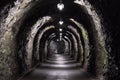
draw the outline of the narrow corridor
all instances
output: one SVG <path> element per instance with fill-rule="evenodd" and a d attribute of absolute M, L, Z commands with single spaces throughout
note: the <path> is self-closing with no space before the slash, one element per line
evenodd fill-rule
<path fill-rule="evenodd" d="M 117 63 L 119 56 L 115 54 L 116 50 L 114 43 L 118 45 L 119 40 L 113 43 L 111 37 L 108 32 L 112 35 L 118 33 L 116 28 L 113 32 L 113 26 L 109 22 L 110 16 L 108 16 L 108 20 L 106 20 L 106 17 L 109 13 L 103 16 L 102 13 L 106 11 L 105 5 L 103 6 L 104 1 L 110 1 L 108 0 L 96 0 L 98 1 L 92 0 L 10 0 L 12 2 L 7 5 L 2 9 L 1 7 L 0 18 L 0 80 L 110 80 L 112 75 L 114 80 L 114 76 L 118 75 L 119 68 Z M 112 49 L 110 44 L 113 44 L 115 49 Z M 103 9 L 100 12 L 99 9 Z M 112 14 L 113 11 L 109 12 Z M 103 23 L 107 21 L 108 23 Z M 115 40 L 118 36 L 114 38 Z M 109 2 L 106 3 L 109 4 Z M 111 52 L 113 50 L 115 51 Z"/>

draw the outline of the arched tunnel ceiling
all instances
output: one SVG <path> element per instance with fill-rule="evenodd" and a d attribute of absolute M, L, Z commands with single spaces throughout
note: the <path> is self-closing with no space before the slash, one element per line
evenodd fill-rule
<path fill-rule="evenodd" d="M 24 21 L 21 26 L 21 29 L 19 30 L 20 32 L 17 34 L 23 33 L 20 31 L 26 32 L 27 31 L 30 29 L 31 29 L 32 25 L 39 19 L 39 17 L 49 16 L 48 15 L 52 17 L 54 19 L 55 23 L 58 23 L 59 18 L 63 18 L 63 21 L 65 21 L 69 19 L 69 18 L 73 18 L 79 22 L 80 24 L 84 25 L 85 29 L 89 32 L 87 33 L 91 33 L 88 31 L 92 31 L 90 32 L 94 31 L 95 28 L 95 26 L 97 30 L 97 27 L 94 25 L 96 24 L 91 24 L 92 20 L 89 20 L 92 18 L 89 13 L 90 12 L 86 13 L 88 12 L 86 11 L 84 6 L 82 6 L 87 4 L 85 4 L 81 1 L 75 1 L 76 2 L 74 3 L 75 2 L 73 1 L 69 1 L 71 2 L 68 4 L 65 3 L 67 2 L 63 2 L 65 5 L 65 10 L 64 8 L 63 12 L 60 12 L 57 8 L 56 6 L 57 2 L 58 1 L 54 1 L 48 2 L 50 1 L 46 2 L 48 1 L 45 2 L 43 1 L 40 1 L 33 3 L 30 5 L 34 4 L 33 5 L 31 8 L 30 7 L 26 13 L 27 14 L 24 19 Z M 98 31 L 98 36 L 101 36 L 101 32 L 100 35 Z M 72 13 L 74 12 L 78 12 L 76 14 Z M 28 56 L 28 60 L 30 58 L 29 56 L 32 56 L 30 55 Z M 29 2 L 28 0 L 28 4 L 31 4 Z M 56 27 L 59 25 L 57 24 L 55 27 Z M 25 29 L 24 26 L 27 26 Z M 88 8 L 91 6 L 87 6 Z M 79 3 L 77 4 L 75 4 L 75 3 Z M 44 23 L 44 22 L 45 21 L 41 22 Z M 69 23 L 70 22 L 66 23 L 69 24 Z M 27 32 L 26 36 L 28 34 Z M 30 52 L 31 51 L 27 52 L 30 53 Z M 77 5 L 80 4 L 82 5 Z M 35 34 L 37 33 L 32 33 Z M 35 32 L 37 32 L 36 30 Z M 29 44 L 28 45 L 29 47 Z"/>
<path fill-rule="evenodd" d="M 95 66 L 93 70 L 97 67 L 98 68 L 94 71 L 98 76 L 102 73 L 103 67 L 106 63 L 107 59 L 106 57 L 107 53 L 105 46 L 106 46 L 105 41 L 105 36 L 103 36 L 102 26 L 100 17 L 98 15 L 91 5 L 87 0 L 69 0 L 68 4 L 68 0 L 64 0 L 63 3 L 66 7 L 62 10 L 64 11 L 59 11 L 59 9 L 57 9 L 58 0 L 51 0 L 53 1 L 45 0 L 34 0 L 36 1 L 30 0 L 25 0 L 20 2 L 18 1 L 15 2 L 15 7 L 11 8 L 5 20 L 4 19 L 0 25 L 11 29 L 7 31 L 5 30 L 4 29 L 2 37 L 5 37 L 5 40 L 7 40 L 6 36 L 8 36 L 12 35 L 13 36 L 9 39 L 12 41 L 16 41 L 16 45 L 18 49 L 17 54 L 23 64 L 20 65 L 22 69 L 26 70 L 29 69 L 38 63 L 44 61 L 46 57 L 47 51 L 44 50 L 48 50 L 46 44 L 47 46 L 50 42 L 48 41 L 55 39 L 61 41 L 61 38 L 68 43 L 71 48 L 71 50 L 69 50 L 77 62 L 81 63 L 81 66 L 87 70 L 90 66 L 91 69 L 91 64 L 95 64 Z M 59 22 L 61 19 L 64 23 L 61 25 Z M 95 59 L 95 63 L 90 62 L 94 59 Z M 59 30 L 62 29 L 62 31 Z M 34 61 L 36 60 L 37 62 Z"/>

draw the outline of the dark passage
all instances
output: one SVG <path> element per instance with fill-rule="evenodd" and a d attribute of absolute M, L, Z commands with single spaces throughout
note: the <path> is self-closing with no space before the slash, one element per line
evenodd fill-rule
<path fill-rule="evenodd" d="M 114 24 L 118 24 L 117 18 L 115 21 L 112 19 L 118 15 L 112 13 L 112 4 L 115 4 L 107 0 L 50 0 L 13 0 L 5 1 L 1 0 L 0 4 L 3 3 L 0 7 L 0 80 L 120 80 L 118 77 L 119 75 L 119 53 L 116 52 L 120 50 L 116 47 L 119 45 L 118 41 L 119 36 L 117 36 L 119 31 L 117 29 L 113 28 Z M 115 11 L 119 11 L 118 9 L 114 9 Z"/>
<path fill-rule="evenodd" d="M 91 11 L 92 6 L 88 4 L 87 6 L 86 4 L 89 2 L 84 2 L 85 4 L 82 3 L 82 1 L 76 1 L 70 0 L 68 4 L 68 0 L 64 1 L 60 0 L 56 1 L 54 0 L 53 2 L 47 1 L 48 2 L 43 1 L 38 4 L 34 5 L 35 8 L 33 8 L 29 11 L 33 13 L 26 17 L 25 21 L 21 27 L 21 28 L 18 33 L 18 41 L 17 41 L 19 49 L 19 57 L 21 53 L 23 57 L 27 55 L 24 60 L 22 59 L 20 60 L 25 61 L 21 66 L 21 70 L 25 70 L 28 69 L 29 71 L 30 66 L 35 67 L 35 69 L 29 72 L 19 80 L 72 80 L 89 80 L 95 78 L 102 78 L 102 74 L 101 76 L 102 71 L 107 59 L 106 60 L 106 55 L 107 53 L 105 47 L 105 42 L 104 38 L 102 34 L 101 23 L 99 22 L 100 18 L 96 14 Z M 22 26 L 27 26 L 26 25 L 30 27 L 23 28 Z M 90 45 L 94 47 L 95 48 L 90 48 Z M 21 46 L 21 42 L 22 40 L 23 44 Z M 94 16 L 90 15 L 91 12 Z M 97 22 L 94 20 L 97 19 Z M 41 17 L 43 18 L 38 18 Z M 96 31 L 93 30 L 95 29 Z M 24 38 L 25 40 L 22 39 Z M 24 54 L 27 53 L 26 55 Z"/>

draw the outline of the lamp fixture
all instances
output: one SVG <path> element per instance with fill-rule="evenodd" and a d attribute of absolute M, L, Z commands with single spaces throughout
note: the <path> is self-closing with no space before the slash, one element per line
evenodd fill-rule
<path fill-rule="evenodd" d="M 62 32 L 64 30 L 60 28 L 59 31 Z"/>
<path fill-rule="evenodd" d="M 61 2 L 57 4 L 57 8 L 61 11 L 64 9 L 64 3 L 63 5 L 62 0 L 59 1 Z"/>
<path fill-rule="evenodd" d="M 59 22 L 60 25 L 63 25 L 64 22 L 61 20 Z"/>

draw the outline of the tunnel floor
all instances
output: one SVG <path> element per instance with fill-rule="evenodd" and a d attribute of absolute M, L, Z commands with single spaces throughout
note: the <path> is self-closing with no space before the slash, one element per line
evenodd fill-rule
<path fill-rule="evenodd" d="M 19 80 L 93 80 L 93 78 L 91 78 L 89 74 L 82 69 L 77 68 L 71 69 L 64 69 L 50 68 L 38 68 L 34 70 L 26 75 L 21 79 Z"/>
<path fill-rule="evenodd" d="M 56 54 L 58 55 L 54 55 L 50 57 L 49 57 L 48 61 L 45 61 L 37 66 L 34 70 L 31 71 L 26 74 L 20 79 L 18 80 L 94 80 L 92 76 L 84 70 L 85 69 L 80 68 L 80 65 L 74 61 L 72 61 L 71 57 L 69 57 L 66 55 L 60 54 Z"/>

